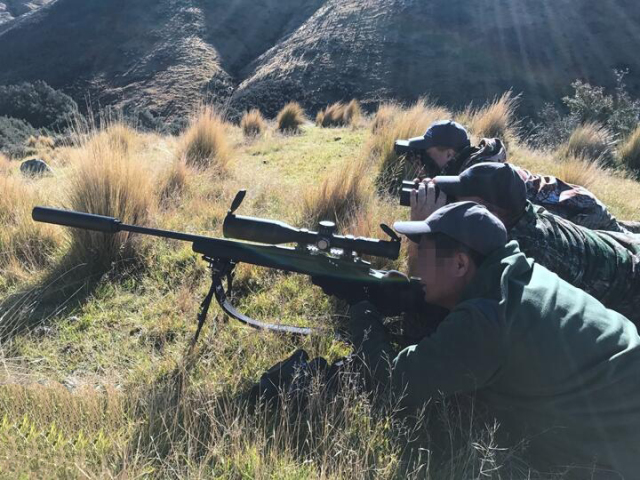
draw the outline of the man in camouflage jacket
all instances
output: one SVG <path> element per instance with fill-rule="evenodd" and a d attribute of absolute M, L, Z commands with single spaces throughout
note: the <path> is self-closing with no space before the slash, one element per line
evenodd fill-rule
<path fill-rule="evenodd" d="M 411 150 L 422 152 L 420 158 L 426 177 L 458 175 L 475 164 L 486 162 L 506 163 L 507 155 L 503 143 L 498 139 L 482 139 L 478 146 L 471 146 L 467 131 L 459 124 L 449 120 L 434 122 L 423 136 L 400 142 Z M 626 233 L 631 232 L 640 232 L 640 224 L 636 222 L 626 222 L 617 220 L 600 200 L 584 187 L 567 183 L 555 177 L 538 175 L 518 167 L 518 171 L 525 183 L 527 198 L 534 204 L 542 206 L 551 212 L 576 224 L 592 229 Z"/>

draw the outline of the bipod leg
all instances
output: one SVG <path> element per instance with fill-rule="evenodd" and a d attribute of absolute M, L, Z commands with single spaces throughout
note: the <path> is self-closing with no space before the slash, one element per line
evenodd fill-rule
<path fill-rule="evenodd" d="M 203 326 L 205 322 L 212 299 L 217 290 L 221 287 L 223 278 L 227 278 L 229 289 L 231 288 L 233 275 L 233 271 L 235 264 L 229 261 L 225 261 L 216 259 L 205 258 L 209 263 L 209 265 L 211 272 L 211 285 L 207 294 L 200 306 L 197 316 L 198 324 L 197 329 L 191 341 L 190 347 L 190 351 L 192 351 L 198 339 Z"/>

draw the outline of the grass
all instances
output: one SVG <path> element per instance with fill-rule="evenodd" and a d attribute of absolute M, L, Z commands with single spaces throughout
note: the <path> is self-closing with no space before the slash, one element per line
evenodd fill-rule
<path fill-rule="evenodd" d="M 399 186 L 402 180 L 414 177 L 417 172 L 416 167 L 406 162 L 404 158 L 394 154 L 394 143 L 396 139 L 406 139 L 424 134 L 427 128 L 435 121 L 450 118 L 452 114 L 444 108 L 435 105 L 424 99 L 408 108 L 392 107 L 383 106 L 381 116 L 374 119 L 375 130 L 365 146 L 365 155 L 378 169 L 376 183 L 381 191 L 395 191 Z"/>
<path fill-rule="evenodd" d="M 118 218 L 124 223 L 143 224 L 147 222 L 156 203 L 149 171 L 130 153 L 128 143 L 121 142 L 122 136 L 111 129 L 90 139 L 84 147 L 70 183 L 66 204 L 73 210 Z M 115 262 L 132 260 L 140 256 L 141 243 L 128 232 L 122 232 L 112 235 L 80 229 L 70 229 L 69 233 L 71 240 L 71 246 L 67 258 L 70 264 L 75 265 L 89 262 L 99 270 L 106 271 Z"/>
<path fill-rule="evenodd" d="M 301 130 L 301 126 L 306 122 L 304 111 L 298 102 L 288 102 L 278 114 L 276 118 L 277 130 L 282 133 L 289 134 L 298 134 Z"/>
<path fill-rule="evenodd" d="M 11 170 L 12 165 L 10 159 L 6 156 L 0 152 L 0 176 L 8 176 Z"/>
<path fill-rule="evenodd" d="M 241 119 L 240 126 L 245 136 L 250 137 L 255 137 L 264 134 L 267 128 L 267 124 L 264 118 L 261 113 L 259 109 L 252 109 L 245 113 Z"/>
<path fill-rule="evenodd" d="M 318 112 L 316 119 L 316 125 L 320 126 L 324 128 L 333 127 L 355 126 L 360 121 L 362 114 L 360 104 L 356 99 L 352 99 L 348 104 L 337 102 Z"/>
<path fill-rule="evenodd" d="M 566 143 L 559 148 L 558 152 L 560 157 L 580 157 L 595 162 L 602 162 L 609 159 L 613 143 L 610 132 L 606 128 L 594 123 L 586 123 L 577 127 L 571 134 Z"/>
<path fill-rule="evenodd" d="M 181 137 L 177 154 L 178 158 L 184 158 L 187 165 L 201 169 L 214 169 L 222 174 L 227 172 L 232 154 L 231 146 L 227 136 L 228 127 L 219 114 L 210 107 L 204 107 L 198 114 L 193 117 L 187 129 Z"/>
<path fill-rule="evenodd" d="M 394 398 L 369 398 L 351 383 L 337 395 L 314 383 L 308 404 L 289 399 L 273 411 L 253 410 L 244 402 L 246 391 L 265 369 L 302 347 L 313 357 L 339 358 L 349 352 L 349 347 L 327 335 L 298 339 L 253 331 L 228 320 L 213 304 L 200 342 L 191 356 L 185 352 L 195 328 L 195 313 L 208 288 L 208 268 L 186 243 L 156 239 L 143 246 L 123 237 L 116 248 L 96 240 L 97 259 L 107 266 L 88 297 L 71 305 L 66 294 L 53 299 L 56 309 L 45 322 L 0 344 L 0 475 L 12 478 L 429 478 L 550 478 L 529 473 L 515 450 L 499 448 L 494 425 L 474 416 L 455 401 L 436 401 L 419 418 L 407 420 L 396 413 Z M 248 195 L 238 213 L 282 220 L 300 227 L 330 215 L 340 222 L 341 232 L 385 239 L 377 224 L 408 218 L 408 209 L 397 206 L 395 197 L 374 195 L 374 182 L 394 131 L 401 138 L 422 134 L 433 119 L 450 118 L 450 112 L 424 102 L 406 109 L 397 108 L 372 131 L 361 126 L 337 131 L 304 124 L 302 136 L 266 135 L 245 143 L 242 128 L 226 125 L 226 137 L 235 154 L 226 176 L 219 176 L 215 169 L 192 169 L 181 154 L 184 139 L 134 133 L 127 149 L 94 134 L 75 147 L 56 148 L 51 154 L 57 177 L 28 181 L 18 175 L 0 176 L 0 235 L 13 236 L 19 225 L 32 229 L 41 227 L 28 219 L 33 202 L 71 206 L 158 227 L 218 236 L 229 202 L 239 188 L 248 188 Z M 240 265 L 237 270 L 234 302 L 243 313 L 265 320 L 302 325 L 342 325 L 344 311 L 304 277 Z M 576 157 L 559 162 L 556 153 L 534 150 L 514 140 L 509 149 L 510 161 L 525 168 L 589 186 L 619 218 L 640 219 L 640 183 Z M 40 279 L 74 250 L 73 230 L 50 227 L 56 244 L 44 263 L 21 265 L 16 253 L 11 264 L 2 266 L 0 290 L 5 297 L 25 292 L 19 314 L 31 320 L 39 303 Z M 144 268 L 120 272 L 110 267 L 113 259 L 135 256 Z M 404 255 L 398 262 L 376 262 L 373 266 L 406 269 Z M 0 311 L 0 323 L 15 312 Z M 39 234 L 31 229 L 20 243 Z M 380 149 L 374 154 L 371 147 L 376 140 Z M 15 268 L 11 283 L 4 279 Z"/>
<path fill-rule="evenodd" d="M 518 96 L 514 97 L 510 91 L 505 93 L 480 109 L 467 108 L 463 113 L 458 116 L 457 120 L 472 132 L 476 137 L 483 138 L 492 138 L 497 137 L 504 141 L 508 142 L 517 136 L 517 122 L 515 122 L 515 111 L 518 101 Z"/>
<path fill-rule="evenodd" d="M 357 216 L 362 215 L 363 211 L 367 209 L 373 197 L 374 193 L 367 170 L 368 166 L 364 160 L 351 162 L 343 168 L 328 177 L 316 187 L 309 189 L 303 198 L 302 213 L 303 223 L 310 228 L 315 229 L 319 221 L 326 220 L 332 221 L 341 228 L 349 226 Z"/>
<path fill-rule="evenodd" d="M 640 127 L 639 125 L 620 146 L 618 150 L 618 156 L 621 164 L 637 175 L 640 171 Z"/>

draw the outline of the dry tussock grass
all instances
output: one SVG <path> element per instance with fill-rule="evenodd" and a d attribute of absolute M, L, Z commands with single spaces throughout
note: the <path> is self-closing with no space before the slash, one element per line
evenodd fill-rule
<path fill-rule="evenodd" d="M 558 165 L 557 177 L 566 182 L 571 184 L 580 185 L 586 188 L 590 189 L 605 172 L 599 167 L 598 163 L 593 161 L 589 158 L 578 156 L 565 157 Z"/>
<path fill-rule="evenodd" d="M 31 148 L 38 149 L 53 149 L 55 146 L 55 140 L 48 136 L 36 136 L 30 135 L 26 143 L 26 146 Z"/>
<path fill-rule="evenodd" d="M 177 203 L 184 193 L 188 186 L 190 178 L 190 172 L 188 167 L 184 158 L 178 158 L 172 162 L 169 168 L 159 182 L 160 187 L 159 194 L 159 198 L 160 204 L 164 207 L 168 207 Z"/>
<path fill-rule="evenodd" d="M 259 109 L 252 109 L 245 113 L 242 118 L 240 124 L 241 127 L 245 136 L 250 137 L 256 137 L 262 135 L 266 130 L 267 124 Z"/>
<path fill-rule="evenodd" d="M 300 127 L 305 123 L 305 115 L 303 110 L 299 103 L 295 102 L 288 102 L 278 114 L 276 118 L 277 130 L 283 133 L 295 134 L 300 132 Z"/>
<path fill-rule="evenodd" d="M 220 173 L 227 173 L 231 158 L 232 149 L 227 136 L 227 130 L 228 126 L 221 116 L 211 107 L 205 107 L 194 117 L 179 141 L 177 157 L 186 159 L 187 165 L 201 169 L 214 169 Z"/>
<path fill-rule="evenodd" d="M 357 125 L 361 118 L 361 108 L 359 103 L 356 99 L 352 99 L 347 105 L 340 102 L 335 103 L 318 112 L 316 119 L 316 124 L 324 128 L 333 127 L 353 126 Z"/>
<path fill-rule="evenodd" d="M 427 99 L 422 99 L 408 109 L 391 109 L 383 115 L 388 115 L 392 112 L 393 116 L 377 125 L 375 132 L 365 146 L 366 156 L 379 167 L 376 182 L 381 191 L 395 191 L 403 179 L 414 177 L 419 167 L 405 161 L 404 157 L 400 157 L 394 153 L 394 144 L 396 139 L 406 139 L 424 134 L 426 130 L 433 122 L 451 117 L 450 112 L 444 108 L 433 105 Z"/>
<path fill-rule="evenodd" d="M 385 103 L 380 105 L 377 111 L 371 124 L 371 132 L 376 133 L 380 130 L 385 127 L 393 121 L 402 111 L 402 107 L 397 104 L 393 103 Z"/>
<path fill-rule="evenodd" d="M 561 157 L 569 158 L 574 157 L 581 157 L 586 160 L 590 160 L 596 162 L 601 161 L 610 151 L 612 144 L 612 140 L 610 132 L 605 128 L 595 123 L 590 122 L 579 126 L 574 130 L 566 143 L 559 148 L 558 153 Z"/>
<path fill-rule="evenodd" d="M 518 96 L 514 97 L 511 91 L 509 91 L 482 108 L 475 110 L 472 108 L 467 108 L 464 112 L 457 116 L 457 120 L 478 137 L 485 137 L 489 138 L 496 137 L 508 142 L 517 136 L 517 124 L 515 121 L 515 111 L 518 101 Z"/>
<path fill-rule="evenodd" d="M 68 206 L 74 210 L 119 218 L 123 223 L 146 224 L 155 206 L 155 198 L 149 172 L 132 155 L 113 147 L 109 141 L 98 141 L 94 139 L 81 150 L 81 159 L 76 166 L 76 170 L 71 178 L 68 196 Z M 68 259 L 73 264 L 89 263 L 98 269 L 107 269 L 116 261 L 139 258 L 142 246 L 127 232 L 120 232 L 114 235 L 78 229 L 68 229 L 72 241 Z"/>
<path fill-rule="evenodd" d="M 358 159 L 342 170 L 326 178 L 319 186 L 309 189 L 303 198 L 302 217 L 302 223 L 310 228 L 316 228 L 319 221 L 326 220 L 332 221 L 341 228 L 348 226 L 361 211 L 367 209 L 373 197 L 373 189 L 369 179 L 367 162 Z"/>
<path fill-rule="evenodd" d="M 621 164 L 636 174 L 640 172 L 640 126 L 638 126 L 620 146 L 618 150 L 618 156 Z"/>
<path fill-rule="evenodd" d="M 0 151 L 0 175 L 6 176 L 10 174 L 11 168 L 11 162 L 8 157 L 7 157 L 2 153 Z"/>
<path fill-rule="evenodd" d="M 12 284 L 26 279 L 32 274 L 48 265 L 57 249 L 61 246 L 62 242 L 61 232 L 53 226 L 34 222 L 31 218 L 31 209 L 42 201 L 36 184 L 27 183 L 19 177 L 0 177 L 0 226 L 0 268 L 2 281 Z"/>

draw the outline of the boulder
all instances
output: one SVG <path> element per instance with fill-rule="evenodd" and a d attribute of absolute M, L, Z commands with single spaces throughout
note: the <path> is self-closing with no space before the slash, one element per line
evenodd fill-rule
<path fill-rule="evenodd" d="M 47 163 L 40 159 L 30 159 L 21 163 L 20 168 L 21 173 L 26 176 L 40 176 L 53 173 L 53 171 Z"/>

